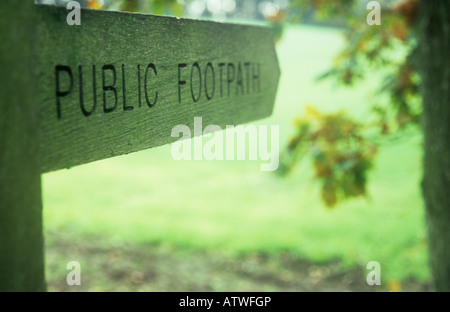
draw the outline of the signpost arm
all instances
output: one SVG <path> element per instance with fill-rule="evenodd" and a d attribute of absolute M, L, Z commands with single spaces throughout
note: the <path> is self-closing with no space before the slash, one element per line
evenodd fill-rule
<path fill-rule="evenodd" d="M 0 5 L 0 190 L 0 291 L 45 291 L 43 240 L 40 164 L 39 160 L 38 115 L 37 97 L 35 93 L 36 83 L 35 48 L 34 1 L 1 0 Z"/>

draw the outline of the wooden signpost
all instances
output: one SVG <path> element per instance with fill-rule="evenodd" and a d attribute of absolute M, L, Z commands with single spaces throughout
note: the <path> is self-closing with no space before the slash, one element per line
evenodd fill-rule
<path fill-rule="evenodd" d="M 172 127 L 179 124 L 193 125 L 194 116 L 202 116 L 204 123 L 220 125 L 239 124 L 271 115 L 279 74 L 271 30 L 266 28 L 117 12 L 87 10 L 82 12 L 82 26 L 66 26 L 67 9 L 63 8 L 37 6 L 39 76 L 38 81 L 39 90 L 40 128 L 42 154 L 41 164 L 42 172 L 64 168 L 169 143 L 175 139 L 170 136 Z"/>
<path fill-rule="evenodd" d="M 234 125 L 271 116 L 280 74 L 271 31 L 265 27 L 231 24 L 116 12 L 82 10 L 82 26 L 69 26 L 66 22 L 68 11 L 64 8 L 34 5 L 32 0 L 23 1 L 1 0 L 0 5 L 0 132 L 0 290 L 45 290 L 43 252 L 40 174 L 169 143 L 177 139 L 170 136 L 173 126 L 181 124 L 193 127 L 194 117 L 203 117 L 203 124 Z"/>

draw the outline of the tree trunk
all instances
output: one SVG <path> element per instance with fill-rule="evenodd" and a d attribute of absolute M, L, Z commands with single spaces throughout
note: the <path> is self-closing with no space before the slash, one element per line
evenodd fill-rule
<path fill-rule="evenodd" d="M 420 0 L 419 7 L 419 19 L 420 45 L 419 68 L 422 79 L 424 139 L 425 150 L 424 161 L 424 175 L 422 185 L 426 208 L 426 218 L 428 230 L 429 259 L 434 285 L 436 291 L 450 291 L 450 0 Z"/>

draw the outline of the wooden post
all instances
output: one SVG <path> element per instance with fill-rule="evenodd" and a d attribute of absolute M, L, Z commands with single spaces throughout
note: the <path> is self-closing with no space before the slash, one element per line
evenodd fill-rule
<path fill-rule="evenodd" d="M 35 35 L 34 14 L 35 9 L 33 0 L 20 1 L 12 0 L 1 0 L 0 5 L 0 165 L 0 291 L 45 291 L 42 220 L 41 184 L 40 175 L 37 98 L 35 93 L 36 85 L 36 73 L 34 45 Z"/>

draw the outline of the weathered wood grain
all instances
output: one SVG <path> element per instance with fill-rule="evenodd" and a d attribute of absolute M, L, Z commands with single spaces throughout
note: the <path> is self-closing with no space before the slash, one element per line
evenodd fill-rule
<path fill-rule="evenodd" d="M 265 27 L 231 24 L 116 12 L 82 10 L 82 26 L 68 26 L 66 22 L 67 10 L 48 6 L 37 6 L 39 41 L 39 77 L 37 82 L 39 89 L 41 164 L 42 173 L 161 145 L 178 140 L 170 136 L 174 125 L 183 124 L 193 127 L 194 116 L 203 117 L 203 125 L 215 124 L 220 126 L 240 124 L 269 116 L 272 112 L 279 76 L 279 70 L 271 30 Z"/>

